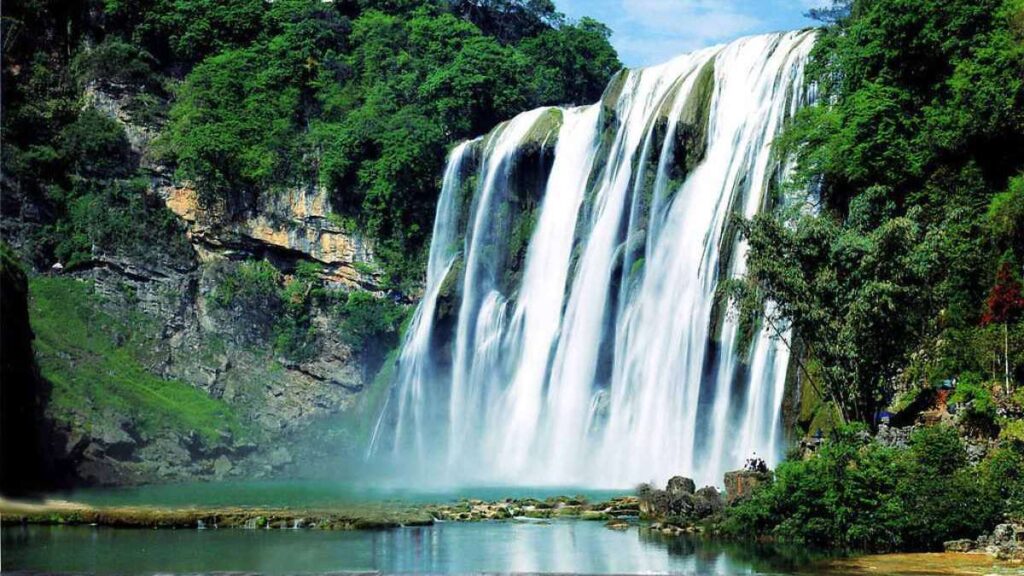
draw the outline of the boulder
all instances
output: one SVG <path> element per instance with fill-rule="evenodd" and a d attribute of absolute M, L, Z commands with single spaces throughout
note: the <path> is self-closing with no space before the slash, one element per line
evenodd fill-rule
<path fill-rule="evenodd" d="M 1002 546 L 1014 545 L 1020 541 L 1024 541 L 1024 529 L 1019 531 L 1013 524 L 1006 523 L 997 525 L 994 529 L 990 537 L 990 542 L 995 545 Z"/>
<path fill-rule="evenodd" d="M 750 495 L 756 487 L 770 480 L 772 474 L 747 469 L 727 472 L 724 477 L 724 482 L 726 490 L 726 504 L 732 505 L 750 496 Z"/>
<path fill-rule="evenodd" d="M 678 519 L 690 519 L 694 513 L 694 483 L 691 479 L 677 476 L 670 479 L 665 490 L 659 490 L 648 484 L 641 485 L 638 490 L 640 514 L 643 519 L 662 519 L 670 516 Z"/>
<path fill-rule="evenodd" d="M 694 482 L 692 479 L 680 476 L 676 476 L 669 479 L 666 490 L 670 495 L 675 496 L 686 494 L 693 495 L 696 487 Z"/>
<path fill-rule="evenodd" d="M 668 493 L 668 511 L 670 516 L 674 517 L 676 521 L 687 520 L 693 517 L 695 507 L 693 494 L 682 492 Z"/>
<path fill-rule="evenodd" d="M 694 495 L 694 515 L 701 519 L 713 516 L 721 512 L 724 508 L 724 504 L 721 495 L 715 487 L 707 486 L 696 491 Z"/>

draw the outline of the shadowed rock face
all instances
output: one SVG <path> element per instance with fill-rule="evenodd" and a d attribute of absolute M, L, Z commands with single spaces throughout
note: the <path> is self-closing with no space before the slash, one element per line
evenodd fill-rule
<path fill-rule="evenodd" d="M 694 514 L 699 518 L 705 518 L 713 516 L 720 513 L 724 510 L 724 502 L 719 492 L 715 487 L 707 486 L 696 491 L 694 495 Z"/>
<path fill-rule="evenodd" d="M 7 495 L 18 495 L 47 486 L 53 478 L 50 463 L 45 457 L 46 423 L 42 412 L 49 393 L 47 383 L 40 378 L 33 356 L 32 347 L 33 334 L 29 323 L 28 308 L 28 288 L 25 274 L 5 245 L 0 245 L 0 316 L 2 320 L 0 324 L 0 493 Z"/>

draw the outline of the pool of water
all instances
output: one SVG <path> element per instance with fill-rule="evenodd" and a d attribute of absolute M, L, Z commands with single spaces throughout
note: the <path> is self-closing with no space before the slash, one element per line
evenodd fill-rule
<path fill-rule="evenodd" d="M 335 532 L 300 530 L 131 530 L 94 527 L 16 526 L 2 528 L 3 571 L 15 571 L 116 574 L 255 572 L 271 575 L 377 571 L 386 572 L 476 573 L 480 572 L 581 573 L 792 574 L 815 573 L 816 558 L 796 549 L 749 546 L 728 546 L 691 539 L 666 537 L 635 527 L 622 531 L 611 530 L 598 522 L 556 521 L 548 523 L 507 521 L 475 523 L 443 523 L 428 527 L 412 527 L 379 532 Z"/>
<path fill-rule="evenodd" d="M 220 507 L 224 506 L 271 507 L 304 508 L 371 502 L 397 501 L 413 503 L 445 503 L 465 498 L 473 498 L 490 501 L 528 497 L 542 499 L 554 496 L 583 496 L 595 502 L 627 494 L 623 491 L 596 490 L 573 487 L 507 487 L 423 488 L 419 489 L 393 488 L 383 485 L 362 485 L 323 480 L 284 480 L 271 481 L 220 482 L 154 485 L 136 487 L 83 489 L 54 495 L 52 497 L 99 506 L 132 506 L 139 505 L 165 507 L 200 506 Z"/>

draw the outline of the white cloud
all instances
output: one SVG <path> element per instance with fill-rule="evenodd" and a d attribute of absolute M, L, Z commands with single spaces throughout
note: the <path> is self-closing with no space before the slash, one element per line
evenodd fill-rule
<path fill-rule="evenodd" d="M 610 25 L 614 32 L 612 40 L 624 62 L 632 66 L 654 64 L 695 49 L 732 40 L 742 35 L 796 28 L 808 24 L 801 15 L 810 8 L 828 4 L 830 0 L 555 0 L 558 7 L 573 16 L 590 15 Z"/>
<path fill-rule="evenodd" d="M 727 40 L 757 30 L 762 21 L 740 6 L 739 0 L 621 0 L 625 26 L 618 27 L 622 30 L 615 43 L 627 61 L 652 63 L 665 59 L 667 55 L 678 54 Z"/>

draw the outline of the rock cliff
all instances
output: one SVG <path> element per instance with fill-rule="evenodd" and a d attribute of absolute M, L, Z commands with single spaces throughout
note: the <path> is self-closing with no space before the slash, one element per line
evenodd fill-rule
<path fill-rule="evenodd" d="M 344 466 L 346 450 L 357 452 L 365 422 L 376 409 L 364 397 L 387 350 L 369 349 L 394 345 L 361 335 L 357 339 L 346 333 L 344 299 L 355 293 L 395 306 L 381 290 L 372 242 L 332 213 L 327 191 L 312 185 L 243 194 L 231 205 L 205 205 L 193 187 L 172 177 L 172 167 L 162 165 L 151 149 L 159 127 L 133 125 L 118 95 L 91 87 L 83 103 L 122 124 L 142 172 L 149 177 L 148 200 L 161 202 L 179 219 L 187 250 L 175 251 L 144 245 L 129 253 L 107 252 L 94 246 L 90 261 L 64 269 L 61 263 L 36 264 L 29 306 L 33 324 L 46 334 L 34 349 L 45 380 L 55 381 L 53 398 L 43 402 L 50 452 L 68 472 L 58 480 L 65 484 L 114 484 L 291 474 L 326 456 Z M 25 196 L 5 198 L 4 240 L 24 255 L 30 253 L 34 235 L 46 222 L 46 207 Z M 249 262 L 269 263 L 276 291 L 263 301 L 224 297 L 224 284 Z M 287 337 L 301 342 L 301 353 L 280 346 L 283 321 L 297 299 L 314 290 L 327 296 L 309 299 L 300 312 L 302 326 L 290 327 Z M 303 295 L 287 292 L 302 270 L 316 270 Z M 4 342 L 31 342 L 7 325 L 7 285 L 5 281 Z M 189 420 L 196 405 L 224 421 Z M 142 401 L 132 394 L 172 397 L 172 402 Z M 5 367 L 5 396 L 16 388 Z M 330 438 L 319 446 L 309 439 Z M 309 432 L 315 426 L 324 428 L 323 434 Z M 66 319 L 75 329 L 61 328 Z"/>

